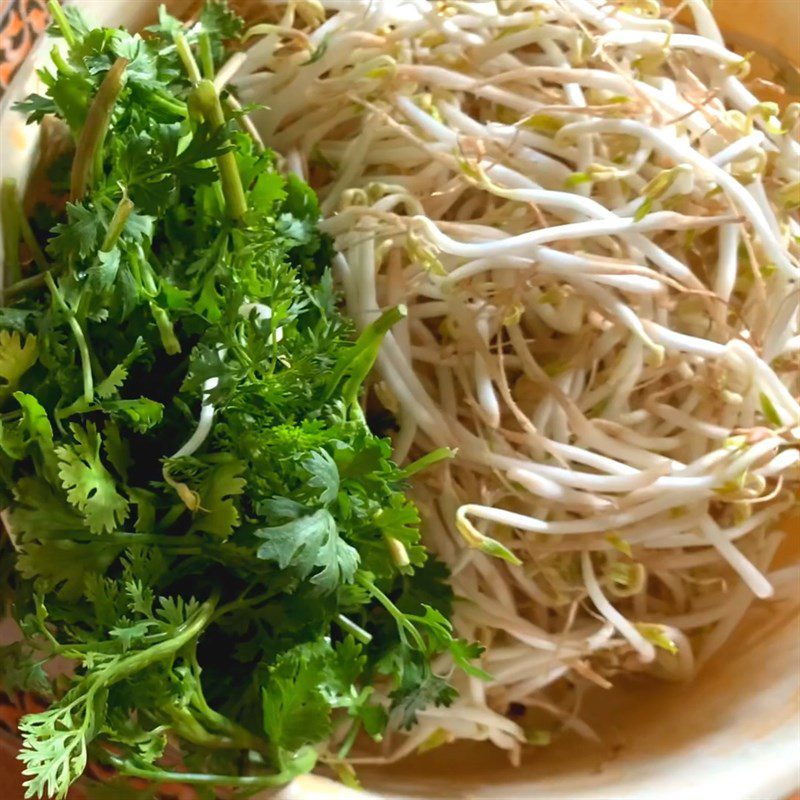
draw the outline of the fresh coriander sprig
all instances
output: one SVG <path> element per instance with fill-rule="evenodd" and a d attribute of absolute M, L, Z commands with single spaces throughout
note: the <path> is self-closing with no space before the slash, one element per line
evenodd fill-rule
<path fill-rule="evenodd" d="M 113 29 L 93 31 L 73 6 L 55 18 L 70 47 L 43 76 L 46 92 L 21 104 L 35 123 L 51 113 L 65 121 L 78 146 L 73 162 L 48 165 L 55 187 L 71 186 L 72 200 L 52 225 L 38 211 L 35 230 L 47 230 L 35 261 L 42 271 L 7 288 L 0 314 L 0 493 L 15 546 L 3 555 L 13 566 L 14 611 L 30 646 L 75 663 L 75 670 L 54 684 L 51 708 L 26 720 L 23 754 L 29 793 L 63 797 L 91 757 L 110 763 L 123 775 L 245 790 L 276 786 L 309 769 L 341 724 L 348 728 L 335 758 L 344 759 L 362 734 L 380 740 L 388 726 L 409 727 L 422 707 L 452 703 L 456 689 L 431 666 L 445 656 L 471 673 L 478 650 L 454 637 L 447 621 L 452 601 L 444 569 L 421 544 L 419 511 L 403 492 L 409 472 L 432 464 L 442 453 L 402 471 L 392 460 L 392 443 L 370 431 L 361 402 L 362 389 L 383 338 L 405 311 L 390 308 L 359 336 L 342 312 L 330 272 L 331 244 L 319 230 L 319 200 L 299 178 L 278 172 L 275 155 L 250 138 L 237 109 L 227 117 L 211 77 L 243 25 L 222 3 L 209 1 L 188 30 L 164 11 L 144 38 Z M 161 763 L 168 736 L 193 770 L 176 774 Z M 19 658 L 0 659 L 0 680 L 20 681 Z M 15 195 L 16 243 L 33 235 Z"/>

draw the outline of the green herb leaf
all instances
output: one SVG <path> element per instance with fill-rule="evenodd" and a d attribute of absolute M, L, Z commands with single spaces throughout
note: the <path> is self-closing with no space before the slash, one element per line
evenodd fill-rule
<path fill-rule="evenodd" d="M 264 541 L 257 551 L 258 558 L 276 561 L 283 570 L 291 566 L 302 579 L 316 572 L 310 580 L 324 593 L 333 592 L 339 583 L 352 581 L 359 562 L 358 551 L 340 538 L 335 519 L 327 509 L 320 509 L 312 514 L 300 517 L 280 526 L 255 530 L 255 535 Z"/>
<path fill-rule="evenodd" d="M 59 475 L 62 485 L 67 491 L 67 498 L 83 515 L 90 530 L 95 533 L 113 530 L 128 517 L 128 501 L 118 493 L 115 481 L 102 462 L 100 456 L 101 438 L 94 424 L 90 422 L 84 428 L 74 423 L 70 425 L 74 442 L 55 448 L 59 463 Z"/>

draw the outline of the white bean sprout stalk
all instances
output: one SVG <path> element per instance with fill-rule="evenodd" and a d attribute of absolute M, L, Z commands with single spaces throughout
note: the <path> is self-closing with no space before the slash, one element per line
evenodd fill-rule
<path fill-rule="evenodd" d="M 411 736 L 386 741 L 385 759 L 459 738 L 488 739 L 517 758 L 525 740 L 540 743 L 562 727 L 593 737 L 578 713 L 585 689 L 634 670 L 681 681 L 727 641 L 750 604 L 790 587 L 785 570 L 770 576 L 780 515 L 797 510 L 800 371 L 798 317 L 800 169 L 797 104 L 758 101 L 747 81 L 748 61 L 726 47 L 703 0 L 686 1 L 682 17 L 656 0 L 487 0 L 483 2 L 407 0 L 317 0 L 267 6 L 250 50 L 230 66 L 241 102 L 263 104 L 250 117 L 263 136 L 319 193 L 349 311 L 362 327 L 399 302 L 410 314 L 385 338 L 373 392 L 397 416 L 396 456 L 403 461 L 444 445 L 458 451 L 452 461 L 415 475 L 413 492 L 426 522 L 428 542 L 450 566 L 456 597 L 455 624 L 460 634 L 485 644 L 483 664 L 493 680 L 463 679 L 460 699 L 450 708 L 425 710 Z"/>

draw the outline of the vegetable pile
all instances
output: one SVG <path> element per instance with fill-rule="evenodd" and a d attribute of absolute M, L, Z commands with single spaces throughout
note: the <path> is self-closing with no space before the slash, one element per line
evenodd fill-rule
<path fill-rule="evenodd" d="M 335 239 L 348 310 L 360 326 L 369 326 L 384 307 L 404 302 L 410 313 L 382 341 L 374 393 L 399 419 L 394 454 L 399 463 L 440 446 L 458 449 L 455 458 L 419 476 L 413 490 L 427 524 L 427 542 L 453 569 L 456 630 L 483 643 L 491 683 L 473 682 L 451 708 L 433 710 L 389 758 L 412 750 L 432 737 L 489 739 L 517 759 L 527 740 L 541 745 L 567 728 L 597 739 L 580 712 L 586 691 L 635 671 L 686 680 L 728 641 L 750 605 L 797 585 L 797 566 L 776 567 L 780 516 L 797 512 L 800 481 L 800 142 L 800 105 L 792 102 L 791 64 L 748 75 L 751 59 L 726 47 L 707 0 L 501 0 L 449 2 L 355 0 L 270 6 L 272 13 L 232 79 L 242 100 L 264 103 L 250 118 L 318 192 L 327 230 Z"/>
<path fill-rule="evenodd" d="M 5 303 L 0 312 L 0 495 L 6 539 L 1 560 L 7 600 L 25 639 L 0 650 L 5 688 L 33 689 L 53 698 L 49 709 L 22 720 L 28 795 L 62 798 L 91 758 L 111 765 L 122 775 L 198 784 L 213 797 L 223 787 L 250 791 L 287 781 L 322 760 L 353 781 L 346 759 L 360 731 L 379 741 L 387 729 L 411 727 L 420 709 L 453 702 L 452 668 L 483 676 L 471 663 L 481 649 L 451 635 L 447 570 L 421 547 L 419 514 L 403 492 L 409 475 L 450 454 L 442 451 L 401 469 L 392 461 L 390 442 L 370 430 L 358 399 L 385 332 L 406 313 L 400 306 L 381 314 L 357 336 L 339 310 L 330 272 L 331 242 L 317 230 L 317 197 L 297 175 L 280 173 L 277 157 L 249 134 L 243 110 L 224 88 L 224 66 L 244 23 L 223 5 L 212 1 L 189 28 L 165 13 L 142 36 L 90 27 L 75 9 L 50 4 L 64 48 L 52 50 L 53 66 L 40 72 L 47 94 L 30 96 L 18 107 L 42 127 L 44 153 L 61 153 L 46 166 L 55 201 L 27 217 L 14 184 L 3 184 Z M 51 681 L 42 667 L 54 657 L 72 662 L 74 670 Z"/>

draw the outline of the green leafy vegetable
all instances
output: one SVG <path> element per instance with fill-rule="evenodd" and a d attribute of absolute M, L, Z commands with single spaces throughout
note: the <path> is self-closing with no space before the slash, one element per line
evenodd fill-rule
<path fill-rule="evenodd" d="M 115 481 L 102 462 L 100 455 L 101 438 L 91 421 L 84 430 L 74 422 L 70 426 L 75 442 L 55 448 L 59 463 L 59 475 L 69 501 L 82 512 L 89 529 L 95 533 L 113 530 L 127 518 L 128 501 L 117 492 Z"/>
<path fill-rule="evenodd" d="M 66 123 L 76 144 L 73 162 L 52 163 L 53 187 L 70 187 L 70 198 L 42 246 L 52 263 L 9 288 L 0 317 L 0 490 L 13 540 L 2 563 L 12 563 L 13 610 L 27 641 L 0 651 L 0 676 L 8 686 L 52 693 L 52 706 L 21 723 L 28 794 L 63 799 L 90 759 L 104 760 L 124 776 L 251 791 L 277 786 L 313 766 L 332 731 L 345 724 L 348 734 L 330 757 L 354 781 L 344 760 L 360 732 L 379 740 L 387 726 L 408 727 L 428 704 L 450 704 L 456 695 L 448 672 L 434 672 L 434 660 L 482 677 L 479 647 L 452 636 L 447 572 L 421 546 L 419 513 L 404 493 L 407 476 L 451 454 L 443 450 L 403 471 L 392 461 L 390 443 L 369 431 L 360 404 L 361 389 L 384 335 L 406 310 L 390 309 L 359 336 L 340 311 L 330 272 L 331 244 L 318 230 L 319 205 L 313 191 L 296 176 L 278 173 L 274 153 L 260 151 L 210 82 L 193 74 L 197 58 L 207 79 L 227 57 L 244 24 L 224 3 L 210 2 L 190 29 L 161 10 L 158 23 L 141 38 L 116 29 L 92 29 L 75 7 L 52 5 L 54 32 L 67 46 L 42 73 L 46 96 L 32 96 L 18 106 L 35 123 L 54 113 Z M 40 667 L 56 657 L 73 661 L 74 670 L 51 685 Z M 171 772 L 162 761 L 167 736 L 180 747 L 187 771 Z"/>
<path fill-rule="evenodd" d="M 266 540 L 256 552 L 260 558 L 276 561 L 281 568 L 294 567 L 303 579 L 320 567 L 310 580 L 324 592 L 333 592 L 340 582 L 351 582 L 359 562 L 358 551 L 339 537 L 336 521 L 328 510 L 322 509 L 307 517 L 302 517 L 278 527 L 262 529 L 255 532 L 257 536 Z"/>

